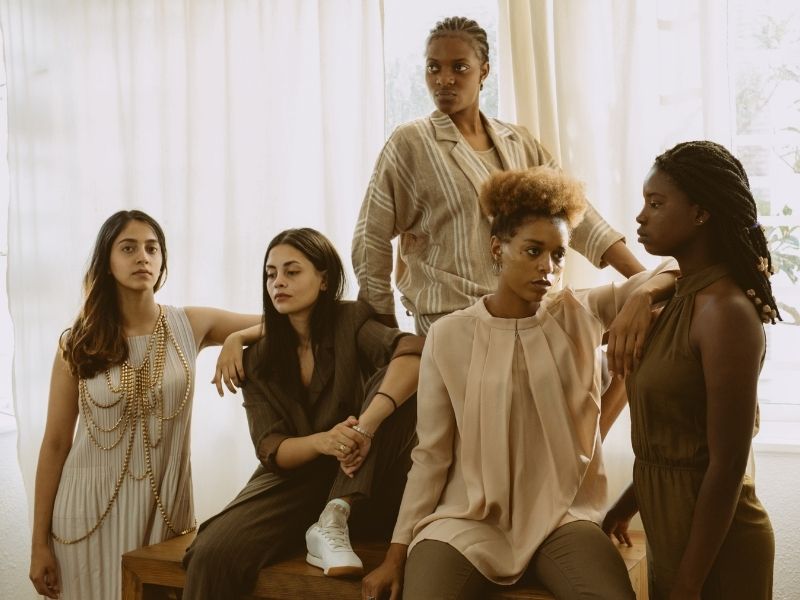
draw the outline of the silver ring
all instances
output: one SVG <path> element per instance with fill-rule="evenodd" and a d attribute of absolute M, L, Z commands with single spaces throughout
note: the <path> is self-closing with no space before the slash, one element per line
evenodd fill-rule
<path fill-rule="evenodd" d="M 345 451 L 345 445 L 342 443 L 340 443 L 339 446 L 339 450 L 343 455 Z"/>

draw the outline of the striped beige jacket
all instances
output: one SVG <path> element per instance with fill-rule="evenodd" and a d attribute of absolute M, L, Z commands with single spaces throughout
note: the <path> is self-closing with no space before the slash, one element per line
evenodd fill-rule
<path fill-rule="evenodd" d="M 359 296 L 381 314 L 394 314 L 394 304 L 391 280 L 393 256 L 391 240 L 400 235 L 395 279 L 405 307 L 417 316 L 450 312 L 470 306 L 480 297 L 494 290 L 496 278 L 492 275 L 489 249 L 490 223 L 479 208 L 478 196 L 482 183 L 489 177 L 490 169 L 471 147 L 448 116 L 436 110 L 431 116 L 407 123 L 397 128 L 386 143 L 378 159 L 362 205 L 352 244 L 352 260 L 360 289 Z M 499 155 L 504 170 L 556 164 L 549 154 L 525 128 L 482 116 L 487 130 Z M 597 266 L 602 266 L 601 257 L 610 246 L 624 236 L 614 231 L 590 205 L 583 223 L 572 233 L 571 246 Z"/>

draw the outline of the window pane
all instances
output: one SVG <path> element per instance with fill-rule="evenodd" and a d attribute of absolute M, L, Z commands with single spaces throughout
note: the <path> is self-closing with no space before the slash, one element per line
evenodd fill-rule
<path fill-rule="evenodd" d="M 800 237 L 800 102 L 800 14 L 794 0 L 768 0 L 759 3 L 737 0 L 730 5 L 733 26 L 731 66 L 734 70 L 736 118 L 734 139 L 735 151 L 747 170 L 759 211 L 759 221 L 765 228 L 777 273 L 772 277 L 773 290 L 784 320 L 777 325 L 767 327 L 768 344 L 766 360 L 759 385 L 759 393 L 765 414 L 786 415 L 778 406 L 789 404 L 800 405 L 800 396 L 795 391 L 800 371 L 800 289 L 800 255 L 798 244 Z"/>

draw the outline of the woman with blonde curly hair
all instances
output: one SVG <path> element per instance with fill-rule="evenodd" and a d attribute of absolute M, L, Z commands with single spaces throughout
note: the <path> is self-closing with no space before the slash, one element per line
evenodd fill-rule
<path fill-rule="evenodd" d="M 568 289 L 545 295 L 562 273 L 570 234 L 587 210 L 582 185 L 548 166 L 526 170 L 496 173 L 483 188 L 479 201 L 491 222 L 490 257 L 498 279 L 496 291 L 433 324 L 423 352 L 418 391 L 418 445 L 412 452 L 413 461 L 391 545 L 384 563 L 364 580 L 362 598 L 399 597 L 401 587 L 406 598 L 483 598 L 489 585 L 509 585 L 524 577 L 535 576 L 558 598 L 635 598 L 622 560 L 599 526 L 606 500 L 600 426 L 600 366 L 597 352 L 604 333 L 620 312 L 650 320 L 650 304 L 671 294 L 675 279 L 670 267 L 637 275 L 625 282 L 579 292 Z"/>

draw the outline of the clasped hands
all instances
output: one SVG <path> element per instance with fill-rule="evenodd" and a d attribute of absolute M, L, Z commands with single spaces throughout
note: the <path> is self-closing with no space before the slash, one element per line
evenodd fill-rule
<path fill-rule="evenodd" d="M 328 431 L 321 433 L 318 448 L 321 454 L 333 456 L 339 461 L 342 471 L 347 475 L 352 478 L 354 474 L 362 465 L 371 448 L 371 438 L 357 431 L 352 427 L 359 425 L 359 420 L 353 416 L 349 416 L 346 420 L 336 425 Z"/>

